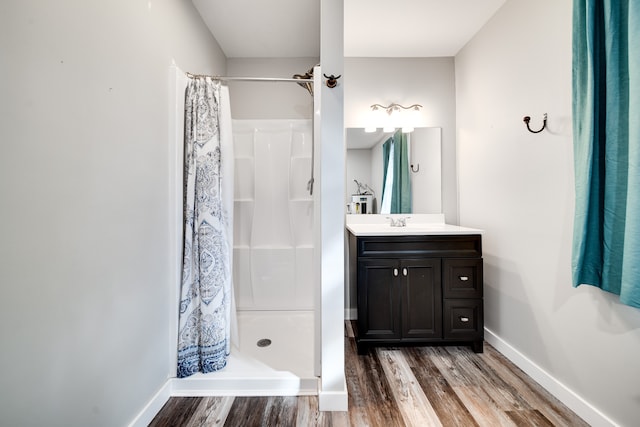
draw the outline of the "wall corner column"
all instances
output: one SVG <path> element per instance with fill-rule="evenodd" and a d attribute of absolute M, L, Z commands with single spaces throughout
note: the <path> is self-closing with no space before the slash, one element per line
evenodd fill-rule
<path fill-rule="evenodd" d="M 340 78 L 336 87 L 327 88 L 322 75 L 323 83 L 321 88 L 320 161 L 320 183 L 318 187 L 320 204 L 320 244 L 321 248 L 320 269 L 320 307 L 321 325 L 320 338 L 321 374 L 319 396 L 319 411 L 348 411 L 348 396 L 345 377 L 344 320 L 344 239 L 345 227 L 344 220 L 345 168 L 346 149 L 344 139 L 343 90 L 344 78 Z M 344 11 L 343 0 L 321 0 L 321 69 L 323 74 L 342 76 L 344 63 L 343 42 L 344 27 L 343 22 Z"/>

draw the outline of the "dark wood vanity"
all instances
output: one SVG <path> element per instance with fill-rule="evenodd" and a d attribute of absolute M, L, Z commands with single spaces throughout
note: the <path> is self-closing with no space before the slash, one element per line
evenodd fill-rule
<path fill-rule="evenodd" d="M 351 283 L 356 283 L 357 297 L 357 316 L 356 341 L 359 354 L 365 354 L 370 346 L 381 345 L 470 344 L 475 352 L 483 352 L 483 270 L 481 234 L 431 235 L 401 235 L 357 236 L 349 231 L 349 271 Z"/>

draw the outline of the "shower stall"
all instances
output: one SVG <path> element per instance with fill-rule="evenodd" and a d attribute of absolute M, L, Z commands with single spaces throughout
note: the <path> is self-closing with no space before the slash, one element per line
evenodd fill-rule
<path fill-rule="evenodd" d="M 237 332 L 226 367 L 220 371 L 178 379 L 173 383 L 173 395 L 193 396 L 212 395 L 302 395 L 317 394 L 319 371 L 317 332 L 319 325 L 318 309 L 318 265 L 315 251 L 317 235 L 315 224 L 318 208 L 313 190 L 314 146 L 314 115 L 317 111 L 318 98 L 309 103 L 315 106 L 306 119 L 245 119 L 232 121 L 234 150 L 233 281 L 235 299 Z M 180 78 L 177 71 L 176 101 L 179 106 Z M 177 176 L 182 171 L 178 164 L 174 166 Z M 176 211 L 176 223 L 180 222 L 180 214 Z M 232 87 L 230 100 L 233 106 L 234 98 Z M 175 155 L 181 159 L 181 155 L 177 150 Z"/>
<path fill-rule="evenodd" d="M 314 350 L 313 333 L 315 290 L 316 285 L 313 274 L 314 236 L 314 198 L 307 189 L 312 159 L 312 120 L 233 120 L 235 158 L 234 229 L 233 271 L 239 334 L 239 350 L 253 357 L 277 371 L 288 371 L 302 378 L 314 378 Z"/>

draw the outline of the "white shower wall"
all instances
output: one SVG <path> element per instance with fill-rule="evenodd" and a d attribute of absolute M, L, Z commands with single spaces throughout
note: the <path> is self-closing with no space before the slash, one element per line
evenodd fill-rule
<path fill-rule="evenodd" d="M 307 183 L 311 176 L 312 150 L 312 120 L 233 120 L 233 126 L 235 159 L 234 230 L 234 285 L 237 310 L 314 310 L 313 243 L 313 198 L 307 190 Z"/>

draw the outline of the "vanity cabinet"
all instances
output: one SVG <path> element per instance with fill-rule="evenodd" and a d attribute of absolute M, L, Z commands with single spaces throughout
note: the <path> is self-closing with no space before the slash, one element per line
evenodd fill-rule
<path fill-rule="evenodd" d="M 483 334 L 483 307 L 481 235 L 415 235 L 393 236 L 358 236 L 349 232 L 350 280 L 355 281 L 357 296 L 357 314 L 356 341 L 359 354 L 365 353 L 370 345 L 426 344 L 443 343 L 470 343 L 476 352 L 482 352 Z"/>

